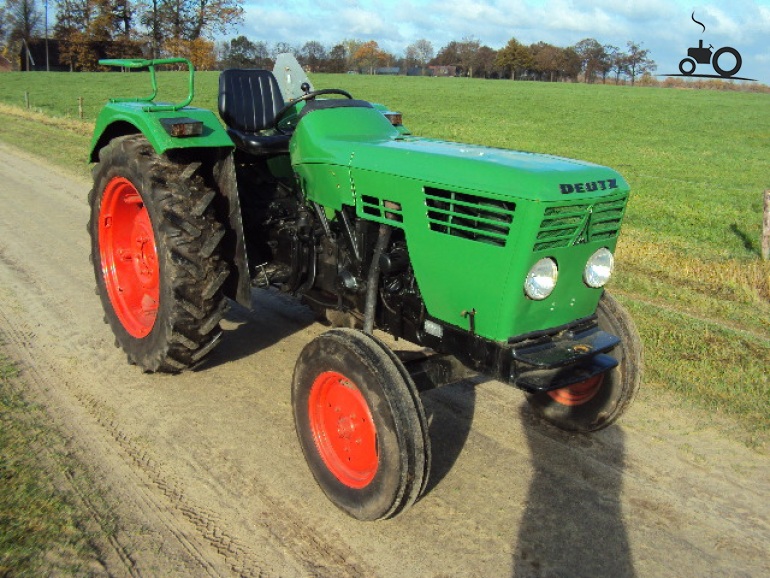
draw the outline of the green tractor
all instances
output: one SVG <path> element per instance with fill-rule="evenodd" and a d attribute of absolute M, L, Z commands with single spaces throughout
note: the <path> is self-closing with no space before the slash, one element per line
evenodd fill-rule
<path fill-rule="evenodd" d="M 292 403 L 299 442 L 316 481 L 334 504 L 358 520 L 392 518 L 413 504 L 425 489 L 429 477 L 430 439 L 419 392 L 477 372 L 522 389 L 534 413 L 563 430 L 589 432 L 609 426 L 628 408 L 640 385 L 642 355 L 639 337 L 628 314 L 603 288 L 612 274 L 615 249 L 630 190 L 625 180 L 610 168 L 562 158 L 415 137 L 402 124 L 401 115 L 337 89 L 315 90 L 293 57 L 281 55 L 273 71 L 232 69 L 220 73 L 218 113 L 192 107 L 194 67 L 184 59 L 103 61 L 107 65 L 149 70 L 154 92 L 149 97 L 111 100 L 98 117 L 91 150 L 94 184 L 89 196 L 93 266 L 106 318 L 129 361 L 148 372 L 178 372 L 199 364 L 221 339 L 220 322 L 231 299 L 249 308 L 253 288 L 293 295 L 334 327 L 313 340 L 301 352 L 293 374 Z M 189 68 L 189 98 L 178 104 L 156 103 L 156 66 L 183 64 Z M 374 329 L 417 345 L 411 353 L 394 352 L 374 333 Z"/>

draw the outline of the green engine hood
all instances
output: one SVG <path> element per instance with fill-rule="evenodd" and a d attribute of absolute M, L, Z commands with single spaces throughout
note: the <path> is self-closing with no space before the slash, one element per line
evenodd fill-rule
<path fill-rule="evenodd" d="M 400 135 L 379 112 L 373 109 L 342 108 L 311 113 L 299 124 L 294 142 L 300 145 L 292 148 L 293 164 L 345 165 L 352 170 L 360 170 L 418 180 L 427 184 L 483 191 L 501 196 L 542 201 L 559 201 L 578 196 L 601 196 L 629 189 L 628 185 L 618 173 L 606 167 L 559 157 Z"/>

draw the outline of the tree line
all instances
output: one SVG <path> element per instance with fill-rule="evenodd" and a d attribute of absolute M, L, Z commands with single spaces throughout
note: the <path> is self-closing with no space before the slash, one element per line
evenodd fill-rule
<path fill-rule="evenodd" d="M 428 39 L 420 39 L 407 46 L 400 55 L 382 49 L 375 40 L 345 39 L 329 47 L 313 39 L 297 46 L 282 42 L 271 45 L 242 35 L 216 44 L 212 39 L 227 32 L 242 22 L 242 0 L 50 0 L 55 12 L 54 24 L 49 27 L 42 9 L 44 0 L 5 0 L 0 9 L 0 45 L 9 61 L 17 60 L 25 42 L 30 43 L 44 34 L 57 42 L 58 65 L 74 71 L 98 70 L 98 58 L 183 56 L 191 59 L 198 69 L 237 67 L 271 67 L 276 53 L 293 52 L 303 65 L 315 72 L 356 72 L 373 74 L 381 71 L 415 74 L 435 74 L 487 78 L 505 78 L 549 81 L 580 80 L 587 82 L 628 79 L 633 83 L 639 77 L 655 70 L 656 66 L 640 43 L 629 41 L 623 49 L 588 38 L 572 46 L 562 47 L 543 42 L 526 45 L 512 37 L 504 47 L 496 50 L 471 37 L 449 43 L 436 51 Z"/>
<path fill-rule="evenodd" d="M 430 40 L 421 39 L 407 46 L 402 55 L 396 55 L 381 49 L 376 41 L 344 40 L 328 49 L 317 41 L 310 41 L 296 47 L 286 43 L 278 43 L 271 48 L 264 41 L 252 41 L 242 35 L 220 45 L 220 64 L 224 67 L 269 67 L 276 53 L 292 52 L 303 65 L 316 72 L 356 72 L 373 74 L 379 71 L 418 74 L 437 74 L 483 78 L 504 78 L 548 81 L 581 80 L 588 82 L 628 79 L 633 83 L 638 78 L 655 70 L 657 66 L 641 43 L 628 41 L 624 50 L 611 45 L 603 45 L 597 39 L 587 38 L 570 47 L 559 47 L 541 41 L 527 46 L 512 37 L 502 49 L 496 50 L 473 38 L 450 42 L 436 53 Z"/>

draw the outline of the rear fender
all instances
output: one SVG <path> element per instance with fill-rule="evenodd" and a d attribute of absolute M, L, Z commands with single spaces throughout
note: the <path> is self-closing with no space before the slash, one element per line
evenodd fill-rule
<path fill-rule="evenodd" d="M 234 145 L 216 116 L 209 110 L 190 107 L 174 110 L 148 111 L 147 103 L 137 102 L 108 103 L 102 110 L 97 118 L 95 131 L 92 140 L 89 161 L 98 162 L 99 150 L 115 137 L 131 134 L 142 133 L 148 140 L 159 155 L 171 149 L 206 148 L 223 148 L 232 149 Z M 173 137 L 164 126 L 164 122 L 174 119 L 189 119 L 202 125 L 200 134 L 195 136 Z"/>

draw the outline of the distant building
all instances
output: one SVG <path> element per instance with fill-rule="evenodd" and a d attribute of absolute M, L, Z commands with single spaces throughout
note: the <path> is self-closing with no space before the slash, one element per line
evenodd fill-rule
<path fill-rule="evenodd" d="M 400 74 L 400 67 L 380 67 L 375 70 L 375 74 L 380 75 L 396 75 Z"/>
<path fill-rule="evenodd" d="M 452 65 L 447 66 L 430 66 L 429 68 L 432 72 L 432 76 L 437 76 L 452 77 L 457 76 L 457 67 Z"/>
<path fill-rule="evenodd" d="M 60 44 L 58 40 L 48 39 L 46 52 L 46 40 L 43 38 L 35 38 L 26 43 L 22 43 L 20 48 L 19 57 L 19 71 L 69 71 L 69 66 L 60 64 Z"/>

